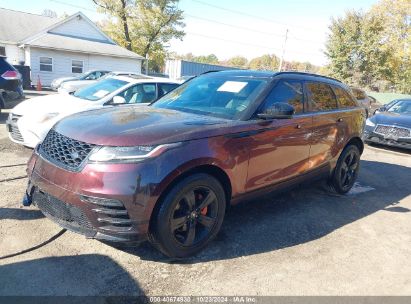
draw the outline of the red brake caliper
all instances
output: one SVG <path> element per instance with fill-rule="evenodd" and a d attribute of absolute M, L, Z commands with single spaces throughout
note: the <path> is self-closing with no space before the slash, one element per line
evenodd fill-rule
<path fill-rule="evenodd" d="M 200 210 L 200 214 L 205 215 L 207 214 L 208 208 L 209 207 L 204 207 L 204 208 Z M 202 194 L 198 194 L 198 200 L 200 200 L 204 197 L 203 196 Z"/>

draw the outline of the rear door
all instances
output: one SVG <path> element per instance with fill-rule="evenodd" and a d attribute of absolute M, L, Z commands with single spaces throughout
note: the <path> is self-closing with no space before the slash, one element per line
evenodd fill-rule
<path fill-rule="evenodd" d="M 311 143 L 309 169 L 315 169 L 327 164 L 335 157 L 339 154 L 340 148 L 342 144 L 341 141 L 344 136 L 341 136 L 345 129 L 344 115 L 339 111 L 336 97 L 330 86 L 326 83 L 313 81 L 305 82 L 305 87 L 308 104 L 308 111 L 313 114 L 313 122 L 311 138 Z"/>
<path fill-rule="evenodd" d="M 276 102 L 285 102 L 293 105 L 296 111 L 295 115 L 290 119 L 283 119 L 261 120 L 257 122 L 261 125 L 261 130 L 251 137 L 248 174 L 246 186 L 246 192 L 273 185 L 284 180 L 289 179 L 306 171 L 309 159 L 310 137 L 312 122 L 312 117 L 305 114 L 304 107 L 304 101 L 303 86 L 301 81 L 284 79 L 279 81 L 268 96 L 259 112 L 261 112 Z"/>

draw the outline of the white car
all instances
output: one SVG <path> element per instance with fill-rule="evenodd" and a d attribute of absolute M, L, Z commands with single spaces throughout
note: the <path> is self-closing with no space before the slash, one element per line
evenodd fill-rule
<path fill-rule="evenodd" d="M 131 76 L 136 78 L 147 79 L 153 79 L 153 77 L 147 76 L 139 73 L 131 72 L 112 72 L 105 74 L 102 78 L 98 79 L 82 79 L 66 81 L 62 83 L 58 89 L 58 92 L 61 93 L 71 94 L 78 90 L 79 89 L 96 83 L 102 79 L 103 79 L 116 76 Z"/>
<path fill-rule="evenodd" d="M 159 78 L 143 79 L 136 79 L 131 77 L 118 76 L 104 79 L 95 84 L 76 91 L 74 95 L 62 94 L 56 94 L 37 97 L 30 99 L 24 101 L 12 109 L 6 122 L 9 137 L 12 141 L 25 146 L 33 148 L 42 141 L 54 124 L 66 117 L 72 114 L 98 108 L 114 106 L 120 106 L 123 104 L 138 104 L 145 105 L 152 102 L 164 95 L 178 86 L 179 84 L 168 79 Z"/>
<path fill-rule="evenodd" d="M 91 80 L 96 80 L 102 77 L 108 73 L 110 73 L 110 71 L 102 70 L 92 70 L 84 73 L 79 76 L 75 77 L 73 76 L 69 77 L 65 77 L 54 79 L 51 84 L 51 89 L 54 90 L 58 90 L 58 89 L 64 82 L 80 80 L 82 81 Z"/>

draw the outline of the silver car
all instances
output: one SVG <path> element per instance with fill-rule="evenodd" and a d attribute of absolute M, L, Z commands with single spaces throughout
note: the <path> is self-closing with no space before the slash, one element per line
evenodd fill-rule
<path fill-rule="evenodd" d="M 104 70 L 91 70 L 89 71 L 84 73 L 79 76 L 75 77 L 76 76 L 58 78 L 53 80 L 51 84 L 51 89 L 54 90 L 58 90 L 59 87 L 64 83 L 70 81 L 79 81 L 92 80 L 96 80 L 100 78 L 108 73 L 110 73 L 110 71 Z"/>

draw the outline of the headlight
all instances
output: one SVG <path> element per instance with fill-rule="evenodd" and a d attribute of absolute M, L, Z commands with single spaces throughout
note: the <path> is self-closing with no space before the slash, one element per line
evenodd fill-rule
<path fill-rule="evenodd" d="M 46 122 L 59 115 L 60 114 L 56 112 L 54 113 L 48 113 L 41 116 L 37 119 L 38 124 L 39 123 L 43 123 Z"/>
<path fill-rule="evenodd" d="M 122 163 L 127 162 L 136 162 L 141 161 L 148 158 L 152 158 L 157 156 L 168 150 L 176 147 L 181 146 L 182 143 L 173 143 L 171 144 L 166 144 L 155 146 L 145 146 L 123 147 L 102 147 L 91 154 L 89 158 L 89 162 L 118 162 Z"/>
<path fill-rule="evenodd" d="M 366 125 L 372 127 L 376 126 L 375 125 L 375 123 L 370 120 L 372 119 L 367 119 L 366 121 Z"/>

